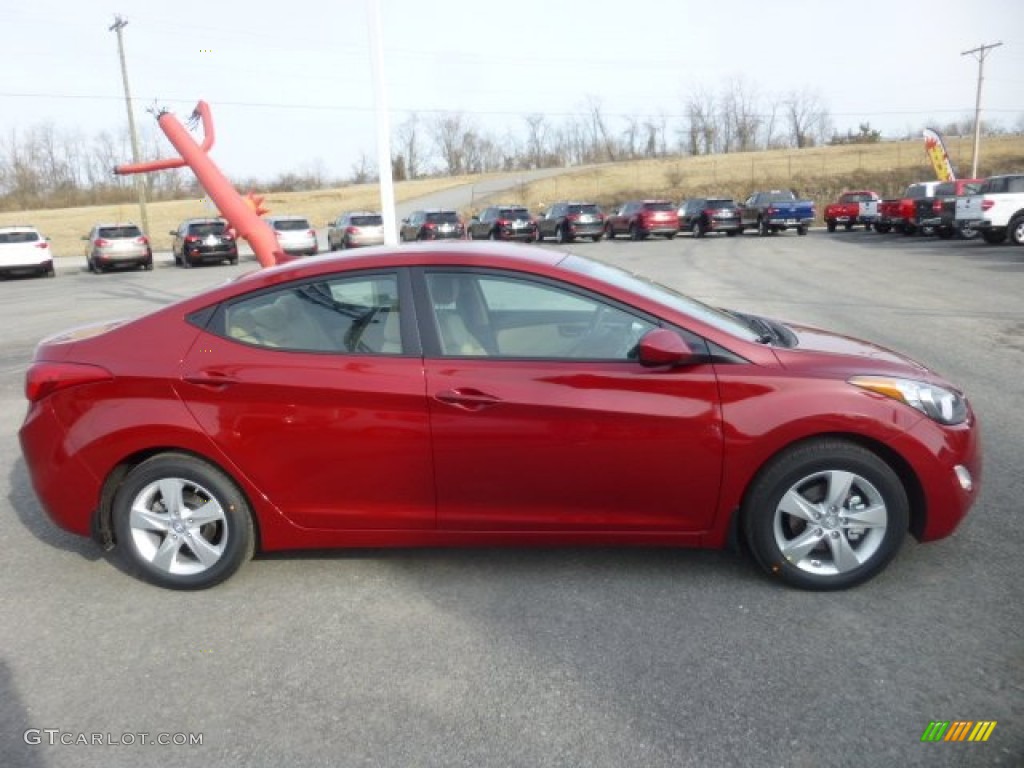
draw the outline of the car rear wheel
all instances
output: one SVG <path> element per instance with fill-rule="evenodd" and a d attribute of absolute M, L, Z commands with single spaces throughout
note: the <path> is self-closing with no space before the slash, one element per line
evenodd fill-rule
<path fill-rule="evenodd" d="M 705 228 L 700 220 L 695 220 L 691 226 L 691 230 L 694 238 L 700 238 L 704 237 L 705 233 Z"/>
<path fill-rule="evenodd" d="M 797 230 L 797 234 L 800 236 L 805 236 L 808 231 L 807 225 L 798 225 Z"/>
<path fill-rule="evenodd" d="M 1024 244 L 1024 216 L 1018 215 L 1010 221 L 1008 229 L 1008 236 L 1011 243 L 1019 246 Z"/>
<path fill-rule="evenodd" d="M 1006 234 L 1000 231 L 998 232 L 990 230 L 982 230 L 982 235 L 984 242 L 991 245 L 995 245 L 1003 243 L 1006 238 Z"/>
<path fill-rule="evenodd" d="M 834 220 L 826 220 L 827 231 L 831 233 L 836 231 L 837 225 Z"/>
<path fill-rule="evenodd" d="M 610 224 L 605 227 L 604 234 L 607 239 L 611 240 L 615 238 L 614 228 Z"/>
<path fill-rule="evenodd" d="M 555 232 L 555 237 L 557 242 L 565 244 L 570 241 L 566 228 L 562 225 L 557 225 Z"/>
<path fill-rule="evenodd" d="M 641 238 L 638 230 L 635 224 L 629 224 L 628 234 L 630 241 L 639 241 Z"/>
<path fill-rule="evenodd" d="M 118 549 L 127 565 L 144 578 L 160 586 L 178 589 L 200 589 L 212 586 L 229 577 L 252 555 L 254 538 L 249 505 L 235 484 L 221 471 L 194 457 L 177 453 L 166 453 L 149 458 L 129 472 L 113 500 L 113 520 Z"/>
<path fill-rule="evenodd" d="M 905 536 L 909 519 L 909 505 L 904 487 L 893 469 L 874 453 L 858 445 L 841 440 L 825 439 L 800 444 L 774 458 L 758 475 L 747 494 L 742 511 L 744 537 L 757 563 L 767 572 L 796 587 L 813 590 L 843 589 L 863 582 L 881 571 L 895 556 Z"/>

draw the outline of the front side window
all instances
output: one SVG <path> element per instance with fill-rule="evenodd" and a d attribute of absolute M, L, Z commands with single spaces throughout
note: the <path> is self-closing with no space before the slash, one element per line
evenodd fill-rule
<path fill-rule="evenodd" d="M 403 350 L 399 323 L 398 280 L 394 273 L 328 279 L 294 285 L 234 302 L 224 309 L 224 326 L 226 335 L 243 343 L 284 350 L 352 354 L 402 354 Z"/>
<path fill-rule="evenodd" d="M 495 358 L 628 361 L 635 358 L 638 340 L 656 325 L 649 320 L 601 300 L 558 286 L 512 276 L 459 273 L 432 273 L 427 275 L 427 284 L 442 354 L 446 356 L 485 356 Z"/>

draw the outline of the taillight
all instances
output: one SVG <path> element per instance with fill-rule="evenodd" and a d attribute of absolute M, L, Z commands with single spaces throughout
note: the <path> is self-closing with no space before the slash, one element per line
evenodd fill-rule
<path fill-rule="evenodd" d="M 567 220 L 572 222 L 576 222 L 579 220 L 580 216 L 579 214 L 574 213 L 572 214 L 567 215 Z"/>
<path fill-rule="evenodd" d="M 317 233 L 314 229 L 310 229 L 307 233 L 308 236 L 315 239 L 317 237 Z"/>
<path fill-rule="evenodd" d="M 350 235 L 359 233 L 357 227 L 353 226 L 349 226 L 345 228 L 345 233 Z"/>
<path fill-rule="evenodd" d="M 184 242 L 188 243 L 192 243 L 200 241 L 200 236 L 190 235 L 185 237 Z"/>
<path fill-rule="evenodd" d="M 995 205 L 995 201 L 986 199 L 982 201 L 981 206 L 982 211 L 987 211 Z"/>
<path fill-rule="evenodd" d="M 942 200 L 935 200 L 932 204 L 932 209 L 934 213 L 941 213 L 943 208 Z"/>
<path fill-rule="evenodd" d="M 436 224 L 433 222 L 425 222 L 423 226 L 425 228 L 423 229 L 432 230 L 436 229 Z"/>
<path fill-rule="evenodd" d="M 102 248 L 107 246 L 111 243 L 107 240 L 102 238 L 97 238 L 94 242 L 95 247 Z"/>
<path fill-rule="evenodd" d="M 144 236 L 140 236 L 135 239 L 135 242 L 139 244 L 148 244 L 148 239 Z"/>
<path fill-rule="evenodd" d="M 774 208 L 776 207 L 769 206 L 766 210 L 766 214 L 769 216 L 776 214 L 778 209 Z"/>
<path fill-rule="evenodd" d="M 113 374 L 101 367 L 90 365 L 71 363 L 38 362 L 31 365 L 26 373 L 25 394 L 29 402 L 36 402 L 59 390 L 90 383 L 113 379 Z"/>
<path fill-rule="evenodd" d="M 40 241 L 36 243 L 35 247 L 43 249 L 45 249 L 49 247 L 49 243 L 45 241 Z"/>

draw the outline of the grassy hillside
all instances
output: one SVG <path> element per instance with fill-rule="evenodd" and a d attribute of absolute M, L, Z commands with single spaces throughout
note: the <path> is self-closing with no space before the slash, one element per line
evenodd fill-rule
<path fill-rule="evenodd" d="M 502 202 L 520 203 L 534 210 L 561 199 L 592 200 L 608 208 L 629 199 L 658 197 L 678 201 L 688 196 L 719 195 L 743 199 L 755 189 L 790 188 L 816 201 L 818 213 L 844 189 L 873 189 L 886 197 L 897 195 L 910 182 L 935 178 L 920 140 L 865 145 L 835 146 L 695 157 L 682 157 L 626 162 L 566 170 L 564 174 L 533 183 L 522 183 L 496 197 Z M 79 208 L 26 211 L 0 214 L 0 225 L 17 223 L 34 225 L 51 238 L 57 256 L 80 256 L 85 250 L 81 239 L 95 222 L 139 220 L 137 203 Z M 377 185 L 354 185 L 338 189 L 266 195 L 265 204 L 273 213 L 306 215 L 317 228 L 346 210 L 380 208 Z M 184 218 L 216 214 L 207 201 L 191 199 L 149 204 L 148 211 L 154 249 L 169 250 L 169 232 Z M 1024 135 L 983 138 L 979 175 L 1024 171 Z M 479 181 L 480 177 L 445 177 L 398 183 L 395 188 L 397 200 L 404 201 L 463 184 Z M 970 175 L 972 137 L 947 137 L 947 147 L 959 176 Z M 476 211 L 493 201 L 479 198 L 474 201 Z"/>

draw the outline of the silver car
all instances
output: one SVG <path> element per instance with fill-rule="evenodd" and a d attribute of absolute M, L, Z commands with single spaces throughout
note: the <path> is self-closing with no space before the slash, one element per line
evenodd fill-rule
<path fill-rule="evenodd" d="M 327 243 L 330 251 L 363 246 L 381 245 L 385 242 L 382 216 L 380 213 L 367 211 L 351 211 L 340 216 L 335 220 L 327 224 Z"/>
<path fill-rule="evenodd" d="M 264 219 L 274 231 L 282 251 L 289 255 L 296 256 L 304 256 L 315 255 L 318 251 L 317 233 L 306 217 L 291 215 L 282 215 L 280 216 L 269 216 Z"/>
<path fill-rule="evenodd" d="M 105 223 L 95 225 L 87 236 L 82 239 L 86 241 L 85 255 L 89 271 L 97 274 L 115 268 L 129 267 L 147 269 L 153 269 L 153 255 L 149 241 L 138 226 L 132 223 Z"/>

